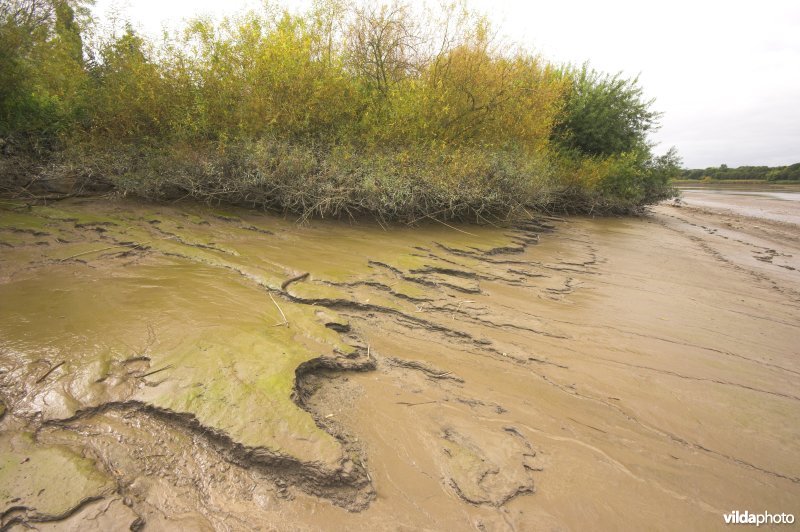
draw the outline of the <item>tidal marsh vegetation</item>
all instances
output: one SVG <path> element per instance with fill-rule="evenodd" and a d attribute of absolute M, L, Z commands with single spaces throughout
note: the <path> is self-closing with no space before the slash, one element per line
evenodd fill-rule
<path fill-rule="evenodd" d="M 460 219 L 482 222 L 518 218 L 533 210 L 568 212 L 629 212 L 672 195 L 668 180 L 680 171 L 674 150 L 656 158 L 646 138 L 659 118 L 636 80 L 597 72 L 588 67 L 554 65 L 529 51 L 502 43 L 486 20 L 459 6 L 427 11 L 400 3 L 353 8 L 335 0 L 318 1 L 305 13 L 294 13 L 275 6 L 222 21 L 196 19 L 158 41 L 139 34 L 129 25 L 102 31 L 85 2 L 69 0 L 11 0 L 0 7 L 0 116 L 2 189 L 16 195 L 67 182 L 71 191 L 105 188 L 150 198 L 193 198 L 279 209 L 308 216 L 373 215 L 385 220 Z"/>

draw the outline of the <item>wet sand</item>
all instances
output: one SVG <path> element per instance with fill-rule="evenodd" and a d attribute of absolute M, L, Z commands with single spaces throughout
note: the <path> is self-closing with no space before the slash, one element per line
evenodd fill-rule
<path fill-rule="evenodd" d="M 444 530 L 723 529 L 723 514 L 735 510 L 800 513 L 800 232 L 797 225 L 728 206 L 714 207 L 687 193 L 682 206 L 662 205 L 643 218 L 549 220 L 515 229 L 431 226 L 385 231 L 369 224 L 314 223 L 301 228 L 275 217 L 120 203 L 63 204 L 42 228 L 16 208 L 1 212 L 0 253 L 0 394 L 7 410 L 0 422 L 0 478 L 3 525 L 61 529 L 263 529 Z M 74 490 L 79 496 L 53 501 L 33 488 L 39 482 Z M 55 481 L 43 473 L 56 458 L 79 472 Z M 33 474 L 14 465 L 23 454 L 42 464 Z M 53 326 L 70 311 L 70 325 Z M 124 241 L 125 249 L 101 249 Z"/>
<path fill-rule="evenodd" d="M 723 185 L 699 187 L 688 187 L 682 190 L 683 197 L 689 206 L 709 208 L 727 214 L 735 214 L 749 218 L 762 219 L 800 225 L 800 185 L 764 185 L 760 186 L 746 185 L 727 185 Z"/>

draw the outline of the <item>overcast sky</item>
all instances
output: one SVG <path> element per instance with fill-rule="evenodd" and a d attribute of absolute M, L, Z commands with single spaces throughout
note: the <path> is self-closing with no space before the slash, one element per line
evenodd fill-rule
<path fill-rule="evenodd" d="M 587 60 L 598 69 L 639 76 L 647 95 L 656 99 L 655 108 L 664 113 L 661 130 L 653 135 L 657 153 L 676 145 L 686 167 L 792 164 L 800 161 L 800 0 L 672 0 L 664 3 L 644 0 L 470 0 L 468 5 L 490 17 L 506 39 L 532 49 L 551 61 L 581 63 Z M 183 19 L 201 14 L 221 16 L 262 5 L 254 0 L 97 0 L 95 12 L 105 18 L 113 7 L 141 30 L 155 34 L 165 25 L 174 26 Z M 310 1 L 290 2 L 281 2 L 288 6 L 308 6 Z"/>

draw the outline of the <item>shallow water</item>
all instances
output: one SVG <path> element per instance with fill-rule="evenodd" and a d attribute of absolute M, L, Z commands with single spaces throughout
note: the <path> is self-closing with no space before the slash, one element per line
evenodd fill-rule
<path fill-rule="evenodd" d="M 690 206 L 706 207 L 717 209 L 724 209 L 750 217 L 764 219 L 795 224 L 800 224 L 800 185 L 765 185 L 757 186 L 741 185 L 711 185 L 700 187 L 693 187 L 681 188 L 682 199 Z"/>
<path fill-rule="evenodd" d="M 800 511 L 800 367 L 796 347 L 800 332 L 800 236 L 796 227 L 763 219 L 756 223 L 738 211 L 661 206 L 648 218 L 547 220 L 510 228 L 439 225 L 383 228 L 373 223 L 314 222 L 298 227 L 292 220 L 240 210 L 89 200 L 40 207 L 0 204 L 0 317 L 0 502 L 1 524 L 100 530 L 133 525 L 154 529 L 478 529 L 482 530 L 722 528 L 722 514 L 734 510 Z M 69 473 L 53 479 L 52 462 Z M 47 498 L 50 488 L 70 495 Z"/>

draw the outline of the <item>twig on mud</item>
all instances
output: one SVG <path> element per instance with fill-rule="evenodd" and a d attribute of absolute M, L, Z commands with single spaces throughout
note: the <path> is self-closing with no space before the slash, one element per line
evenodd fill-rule
<path fill-rule="evenodd" d="M 534 219 L 534 217 L 523 204 L 521 207 L 522 209 L 527 215 L 529 219 Z"/>
<path fill-rule="evenodd" d="M 65 361 L 62 361 L 49 369 L 47 372 L 38 379 L 37 378 L 36 384 L 38 384 L 45 380 L 51 373 L 60 367 L 65 364 Z"/>
<path fill-rule="evenodd" d="M 461 306 L 465 303 L 473 303 L 476 301 L 470 300 L 460 300 L 456 308 L 456 311 L 460 311 Z"/>
<path fill-rule="evenodd" d="M 483 220 L 489 224 L 497 228 L 499 228 L 501 227 L 496 224 L 495 224 L 483 216 L 482 216 L 479 214 L 477 214 L 477 217 Z"/>
<path fill-rule="evenodd" d="M 128 247 L 134 249 L 147 245 L 150 242 L 145 242 L 132 246 L 128 244 L 119 244 L 99 249 L 91 250 L 83 252 L 62 259 L 58 262 L 63 262 L 79 257 L 90 254 L 97 253 L 117 248 L 124 247 Z"/>
<path fill-rule="evenodd" d="M 141 379 L 142 378 L 170 369 L 174 367 L 174 365 L 172 364 L 168 364 L 168 365 L 156 370 L 141 375 Z"/>
<path fill-rule="evenodd" d="M 433 400 L 432 401 L 420 402 L 416 403 L 404 402 L 398 402 L 395 404 L 403 405 L 411 407 L 411 406 L 415 406 L 429 404 L 436 403 L 439 401 Z"/>
<path fill-rule="evenodd" d="M 454 321 L 456 313 L 460 312 L 460 309 L 463 303 L 474 303 L 474 301 L 472 300 L 460 300 L 455 310 L 451 316 L 451 317 Z"/>
<path fill-rule="evenodd" d="M 111 246 L 99 249 L 91 250 L 73 255 L 59 260 L 60 262 L 64 262 L 71 259 L 90 254 L 105 251 L 119 247 L 121 247 L 117 245 Z"/>
<path fill-rule="evenodd" d="M 448 210 L 447 209 L 446 207 L 445 209 L 441 209 L 432 213 L 424 214 L 421 216 L 415 218 L 407 222 L 407 225 L 412 225 L 420 220 L 421 220 L 427 217 L 431 217 L 442 213 Z"/>
<path fill-rule="evenodd" d="M 468 235 L 477 237 L 478 236 L 474 234 L 457 228 L 447 223 L 437 219 L 432 216 L 428 215 L 425 215 L 429 218 L 454 230 Z"/>
<path fill-rule="evenodd" d="M 280 326 L 284 325 L 289 326 L 289 323 L 283 311 L 274 298 L 271 292 L 267 292 L 270 298 L 276 307 L 279 311 L 284 321 L 281 323 L 276 324 L 275 326 Z"/>

